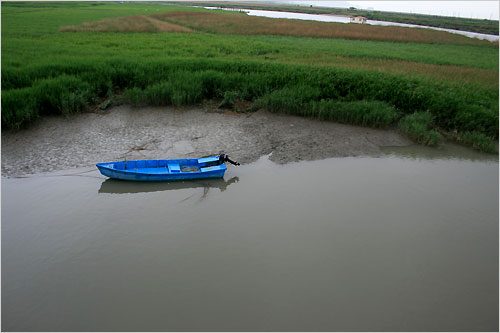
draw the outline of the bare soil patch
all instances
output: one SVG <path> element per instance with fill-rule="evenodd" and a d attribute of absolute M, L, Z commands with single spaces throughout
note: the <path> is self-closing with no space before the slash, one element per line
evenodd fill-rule
<path fill-rule="evenodd" d="M 168 107 L 157 107 L 135 108 L 128 106 L 117 106 L 105 112 L 80 114 L 69 117 L 47 117 L 29 129 L 16 132 L 2 132 L 2 175 L 12 177 L 73 168 L 92 167 L 98 162 L 118 160 L 183 158 L 202 156 L 224 152 L 241 163 L 250 163 L 264 155 L 271 154 L 270 160 L 278 163 L 348 156 L 382 156 L 380 146 L 404 146 L 412 143 L 395 131 L 381 130 L 338 124 L 293 116 L 273 114 L 263 110 L 254 113 L 216 112 L 198 107 L 179 109 Z"/>

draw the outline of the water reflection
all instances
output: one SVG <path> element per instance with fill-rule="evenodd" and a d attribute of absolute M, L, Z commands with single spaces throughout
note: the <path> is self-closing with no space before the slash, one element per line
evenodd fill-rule
<path fill-rule="evenodd" d="M 266 157 L 237 168 L 226 179 L 178 183 L 142 183 L 82 177 L 32 177 L 24 179 L 2 179 L 2 331 L 80 332 L 85 331 L 202 332 L 251 331 L 255 332 L 418 331 L 424 332 L 475 331 L 498 331 L 498 163 L 450 159 L 434 160 L 392 157 L 380 158 L 336 158 L 276 165 Z M 99 193 L 136 193 L 156 190 L 161 192 L 142 194 L 103 195 Z M 228 192 L 227 185 L 238 181 Z"/>
<path fill-rule="evenodd" d="M 102 182 L 100 189 L 98 191 L 99 194 L 104 193 L 116 194 L 133 193 L 153 192 L 175 190 L 186 189 L 203 188 L 207 193 L 209 188 L 217 188 L 222 192 L 226 190 L 228 186 L 239 181 L 239 178 L 235 176 L 228 180 L 220 179 L 207 179 L 195 181 L 162 182 L 135 182 L 112 179 L 108 179 Z"/>

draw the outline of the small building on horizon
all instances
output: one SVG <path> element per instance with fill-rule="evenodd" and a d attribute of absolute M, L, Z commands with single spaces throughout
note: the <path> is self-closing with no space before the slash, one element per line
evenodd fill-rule
<path fill-rule="evenodd" d="M 350 19 L 350 23 L 355 23 L 362 24 L 366 23 L 367 19 L 366 17 L 360 16 L 351 16 Z"/>

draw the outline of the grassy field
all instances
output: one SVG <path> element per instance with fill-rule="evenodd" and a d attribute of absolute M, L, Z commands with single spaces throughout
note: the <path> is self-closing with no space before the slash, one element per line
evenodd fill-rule
<path fill-rule="evenodd" d="M 214 13 L 194 8 L 188 9 L 196 14 L 180 13 L 181 7 L 127 3 L 20 3 L 2 2 L 2 129 L 17 129 L 28 125 L 39 117 L 48 114 L 67 114 L 88 110 L 120 100 L 137 105 L 182 105 L 199 103 L 209 99 L 245 102 L 255 108 L 264 107 L 274 112 L 282 112 L 347 123 L 386 128 L 398 126 L 403 133 L 423 144 L 437 144 L 440 136 L 438 132 L 481 150 L 496 151 L 494 142 L 498 137 L 498 46 L 488 42 L 436 35 L 413 41 L 347 39 L 317 34 L 315 28 L 304 29 L 303 23 L 267 19 L 254 21 L 239 13 Z M 276 32 L 283 23 L 289 29 L 301 27 L 295 35 Z M 322 23 L 327 31 L 336 29 L 336 24 Z M 210 20 L 192 20 L 197 15 Z M 266 24 L 275 28 L 265 31 Z M 262 34 L 251 29 L 264 29 Z M 344 30 L 354 25 L 342 25 Z"/>
<path fill-rule="evenodd" d="M 346 39 L 403 42 L 431 43 L 465 45 L 481 45 L 492 44 L 487 41 L 474 39 L 455 34 L 443 33 L 439 31 L 427 29 L 420 29 L 390 26 L 376 26 L 357 24 L 331 23 L 301 20 L 279 20 L 271 18 L 253 16 L 249 16 L 243 13 L 225 12 L 196 12 L 174 11 L 160 14 L 152 14 L 148 19 L 189 27 L 197 31 L 212 33 L 252 35 L 278 35 L 302 37 L 337 38 Z M 129 31 L 142 16 L 132 16 L 118 19 L 106 19 L 78 26 L 61 27 L 60 31 L 101 31 L 116 32 Z M 136 32 L 158 32 L 154 25 L 144 25 Z"/>

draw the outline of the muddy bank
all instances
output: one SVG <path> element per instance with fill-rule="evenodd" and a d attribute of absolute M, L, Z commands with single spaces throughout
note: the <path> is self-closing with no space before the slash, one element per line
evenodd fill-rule
<path fill-rule="evenodd" d="M 31 128 L 14 133 L 2 131 L 2 175 L 10 177 L 74 168 L 91 167 L 97 162 L 127 159 L 188 158 L 225 152 L 242 163 L 253 162 L 261 156 L 272 153 L 270 159 L 276 163 L 349 156 L 380 156 L 380 146 L 404 146 L 412 143 L 394 131 L 378 130 L 307 119 L 294 116 L 278 115 L 263 111 L 241 114 L 194 108 L 178 109 L 162 107 L 135 108 L 128 106 L 117 106 L 104 113 L 79 114 L 68 118 L 58 117 L 45 118 Z"/>

